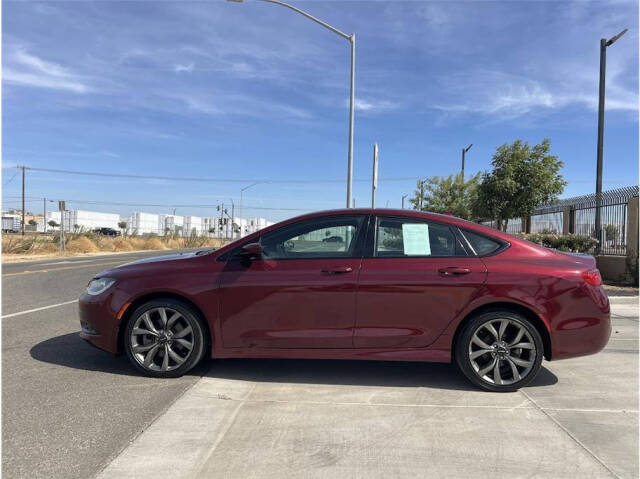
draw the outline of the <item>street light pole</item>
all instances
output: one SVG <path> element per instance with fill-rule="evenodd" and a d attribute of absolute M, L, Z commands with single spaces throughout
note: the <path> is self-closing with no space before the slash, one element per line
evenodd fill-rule
<path fill-rule="evenodd" d="M 245 187 L 241 188 L 240 193 L 240 194 L 239 217 L 242 218 L 243 212 L 243 192 L 248 189 L 256 185 L 263 183 L 265 182 L 262 182 L 258 181 L 251 184 Z M 243 236 L 242 226 L 240 223 L 240 238 L 244 237 Z"/>
<path fill-rule="evenodd" d="M 350 100 L 349 123 L 348 158 L 347 185 L 347 190 L 346 207 L 350 208 L 352 204 L 352 187 L 353 165 L 353 147 L 354 125 L 355 91 L 355 33 L 349 35 L 298 8 L 284 2 L 277 0 L 258 0 L 264 2 L 271 3 L 288 8 L 320 25 L 350 42 L 351 58 L 350 81 Z M 226 0 L 242 4 L 243 0 Z"/>
<path fill-rule="evenodd" d="M 373 153 L 373 162 L 372 185 L 372 190 L 371 207 L 375 209 L 375 197 L 378 181 L 378 144 L 374 142 Z"/>
<path fill-rule="evenodd" d="M 402 195 L 402 209 L 404 209 L 404 205 L 405 199 L 408 195 L 406 194 L 404 195 Z"/>
<path fill-rule="evenodd" d="M 466 153 L 470 150 L 473 145 L 474 144 L 470 144 L 467 148 L 463 148 L 462 151 L 462 167 L 461 169 L 462 173 L 462 177 L 464 181 L 465 165 L 465 157 Z"/>
<path fill-rule="evenodd" d="M 601 208 L 602 202 L 602 182 L 603 160 L 604 115 L 605 101 L 606 56 L 606 48 L 611 45 L 627 32 L 627 28 L 608 40 L 603 38 L 600 42 L 600 68 L 599 91 L 598 125 L 597 148 L 597 166 L 596 189 L 595 235 L 598 242 L 596 248 L 596 254 L 601 252 L 602 235 Z"/>

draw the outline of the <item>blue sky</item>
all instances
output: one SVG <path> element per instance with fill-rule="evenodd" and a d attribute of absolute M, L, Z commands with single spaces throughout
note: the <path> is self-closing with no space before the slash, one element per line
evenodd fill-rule
<path fill-rule="evenodd" d="M 347 150 L 349 43 L 283 7 L 249 0 L 242 4 L 221 1 L 201 2 L 82 2 L 3 2 L 3 166 L 22 164 L 34 167 L 162 176 L 214 177 L 223 179 L 318 180 L 310 183 L 273 183 L 256 185 L 244 193 L 245 206 L 317 210 L 344 206 Z M 372 143 L 380 144 L 380 181 L 377 205 L 399 207 L 402 195 L 414 191 L 415 178 L 456 173 L 460 167 L 460 148 L 474 143 L 467 157 L 467 173 L 488 169 L 496 146 L 520 138 L 535 143 L 550 137 L 553 151 L 565 162 L 566 196 L 593 192 L 595 185 L 597 98 L 599 39 L 629 27 L 629 32 L 608 50 L 604 189 L 638 184 L 638 2 L 545 2 L 299 1 L 295 4 L 347 33 L 357 33 L 354 195 L 358 206 L 369 205 Z M 127 203 L 168 204 L 209 204 L 239 202 L 240 188 L 249 183 L 205 183 L 87 177 L 28 172 L 27 196 Z M 3 204 L 13 207 L 20 190 L 19 176 L 6 167 L 3 171 Z M 69 204 L 74 208 L 118 212 L 125 215 L 135 210 L 162 212 L 170 208 Z M 293 215 L 294 211 L 246 209 L 244 213 L 276 220 Z M 178 208 L 177 214 L 216 215 L 212 208 Z M 29 209 L 41 211 L 41 202 L 33 202 Z"/>

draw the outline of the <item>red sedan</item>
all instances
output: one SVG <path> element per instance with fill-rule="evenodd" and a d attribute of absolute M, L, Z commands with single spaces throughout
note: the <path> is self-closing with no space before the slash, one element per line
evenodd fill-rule
<path fill-rule="evenodd" d="M 604 348 L 610 335 L 609 304 L 593 257 L 553 251 L 486 227 L 449 216 L 402 210 L 345 209 L 311 214 L 281 222 L 217 250 L 150 258 L 104 271 L 92 279 L 80 300 L 81 337 L 98 347 L 114 353 L 125 352 L 135 367 L 149 376 L 174 377 L 185 374 L 204 357 L 307 358 L 455 362 L 475 385 L 490 391 L 512 391 L 531 382 L 540 369 L 542 359 L 555 360 L 596 353 Z"/>

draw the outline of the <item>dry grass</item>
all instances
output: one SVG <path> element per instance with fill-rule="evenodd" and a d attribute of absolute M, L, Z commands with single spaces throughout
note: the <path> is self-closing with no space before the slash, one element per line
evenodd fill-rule
<path fill-rule="evenodd" d="M 218 247 L 222 246 L 227 242 L 217 239 L 197 236 L 193 235 L 187 238 L 171 236 L 167 237 L 150 236 L 134 237 L 107 237 L 89 233 L 73 233 L 65 236 L 66 252 L 70 254 L 87 254 L 103 252 L 118 252 L 152 250 L 161 250 L 210 247 Z M 59 234 L 52 235 L 28 235 L 23 237 L 18 235 L 2 235 L 2 254 L 7 255 L 47 255 L 59 253 Z"/>
<path fill-rule="evenodd" d="M 79 253 L 83 254 L 90 253 L 96 253 L 100 251 L 97 245 L 88 238 L 82 235 L 81 237 L 70 240 L 66 245 L 66 250 L 70 253 Z"/>

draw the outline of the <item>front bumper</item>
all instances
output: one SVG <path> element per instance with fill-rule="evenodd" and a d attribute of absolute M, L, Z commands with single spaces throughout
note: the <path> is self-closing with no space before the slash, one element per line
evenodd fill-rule
<path fill-rule="evenodd" d="M 113 353 L 118 353 L 118 331 L 119 323 L 117 316 L 119 309 L 117 305 L 117 293 L 108 291 L 100 295 L 94 296 L 83 293 L 79 299 L 79 317 L 81 328 L 80 337 L 100 349 Z"/>

